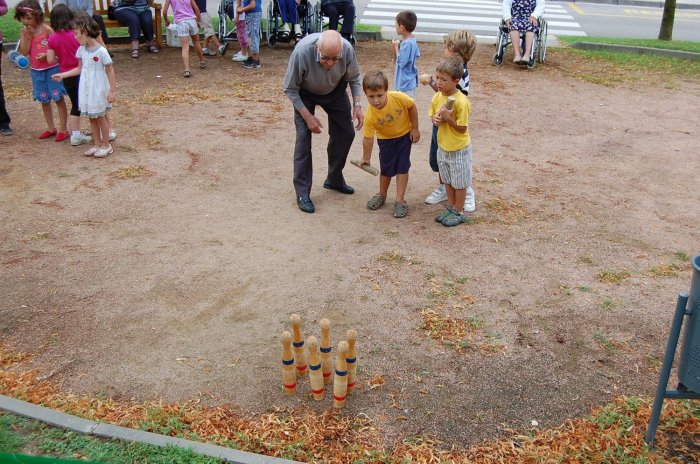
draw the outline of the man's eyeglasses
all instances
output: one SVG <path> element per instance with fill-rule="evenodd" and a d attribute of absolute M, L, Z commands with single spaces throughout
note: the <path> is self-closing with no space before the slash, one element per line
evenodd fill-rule
<path fill-rule="evenodd" d="M 319 57 L 321 61 L 330 62 L 337 62 L 341 60 L 341 56 L 337 56 L 329 57 L 331 56 L 320 55 Z"/>

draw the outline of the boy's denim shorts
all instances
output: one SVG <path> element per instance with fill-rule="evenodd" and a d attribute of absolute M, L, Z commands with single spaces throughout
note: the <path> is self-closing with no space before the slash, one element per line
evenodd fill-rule
<path fill-rule="evenodd" d="M 378 139 L 380 166 L 381 175 L 387 177 L 393 177 L 399 174 L 407 174 L 410 168 L 410 156 L 412 145 L 410 137 L 410 131 L 402 136 L 396 138 L 384 139 Z"/>
<path fill-rule="evenodd" d="M 245 17 L 246 31 L 247 35 L 250 40 L 250 49 L 251 53 L 259 53 L 262 12 L 256 12 L 252 13 L 248 12 Z"/>

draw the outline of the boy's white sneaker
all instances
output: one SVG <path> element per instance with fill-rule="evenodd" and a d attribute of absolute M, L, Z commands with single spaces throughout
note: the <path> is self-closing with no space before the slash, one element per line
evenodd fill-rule
<path fill-rule="evenodd" d="M 436 204 L 446 200 L 447 196 L 446 190 L 444 184 L 439 184 L 434 190 L 425 200 L 425 204 Z"/>
<path fill-rule="evenodd" d="M 217 54 L 214 50 L 210 50 L 207 48 L 203 48 L 202 51 L 203 55 L 206 56 L 216 56 Z"/>
<path fill-rule="evenodd" d="M 112 153 L 114 151 L 111 145 L 107 147 L 98 149 L 94 154 L 93 156 L 96 158 L 103 158 L 107 156 Z"/>
<path fill-rule="evenodd" d="M 111 141 L 115 140 L 117 137 L 116 131 L 112 129 L 110 129 L 108 133 L 108 140 Z"/>
<path fill-rule="evenodd" d="M 225 42 L 219 46 L 218 49 L 219 54 L 223 56 L 225 54 L 228 44 Z"/>
<path fill-rule="evenodd" d="M 248 56 L 241 53 L 242 52 L 237 52 L 232 58 L 233 61 L 239 62 L 243 62 L 247 60 L 248 58 Z"/>
<path fill-rule="evenodd" d="M 475 211 L 475 194 L 471 186 L 466 189 L 466 194 L 464 206 L 464 211 L 467 212 L 471 212 Z"/>
<path fill-rule="evenodd" d="M 79 135 L 71 135 L 71 137 L 70 142 L 72 146 L 78 146 L 84 143 L 88 143 L 92 141 L 92 137 L 87 135 L 83 135 L 81 132 Z"/>

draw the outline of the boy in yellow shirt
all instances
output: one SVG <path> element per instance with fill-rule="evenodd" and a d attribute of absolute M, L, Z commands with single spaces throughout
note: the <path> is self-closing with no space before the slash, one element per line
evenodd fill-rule
<path fill-rule="evenodd" d="M 471 106 L 468 97 L 458 90 L 457 85 L 463 73 L 462 63 L 458 58 L 448 57 L 441 60 L 437 65 L 435 78 L 437 90 L 432 99 L 429 114 L 434 125 L 438 127 L 437 136 L 437 158 L 440 176 L 446 186 L 447 198 L 447 209 L 434 219 L 449 228 L 468 221 L 467 217 L 462 211 L 465 200 L 467 188 L 471 187 L 472 169 L 472 152 L 470 136 L 468 130 L 468 120 L 471 110 Z M 451 110 L 445 107 L 449 97 L 455 97 Z"/>
<path fill-rule="evenodd" d="M 367 202 L 367 207 L 372 210 L 378 210 L 385 202 L 392 177 L 396 176 L 396 199 L 393 210 L 393 216 L 397 218 L 407 217 L 408 207 L 405 199 L 410 161 L 411 144 L 419 141 L 418 113 L 413 99 L 402 92 L 388 90 L 388 79 L 382 71 L 372 71 L 363 76 L 363 90 L 367 98 L 369 106 L 365 114 L 363 130 L 363 156 L 361 164 L 369 164 L 376 135 L 379 147 L 380 169 L 379 192 Z"/>

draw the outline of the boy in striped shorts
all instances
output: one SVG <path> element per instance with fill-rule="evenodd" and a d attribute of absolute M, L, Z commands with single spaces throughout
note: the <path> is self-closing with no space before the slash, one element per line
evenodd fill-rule
<path fill-rule="evenodd" d="M 468 120 L 471 110 L 471 106 L 468 97 L 458 90 L 457 85 L 463 73 L 462 63 L 457 57 L 446 57 L 437 64 L 435 78 L 437 90 L 432 99 L 429 114 L 433 123 L 437 128 L 437 158 L 440 176 L 445 185 L 447 194 L 447 208 L 434 219 L 439 222 L 445 226 L 452 227 L 468 221 L 468 217 L 462 212 L 467 190 L 471 185 L 472 171 L 472 152 L 470 136 L 468 130 Z M 455 97 L 451 110 L 445 107 L 449 97 Z"/>

